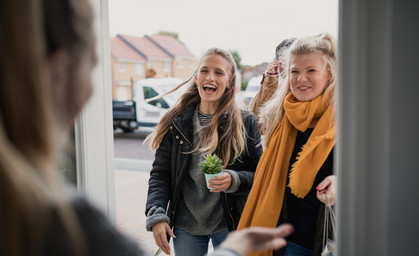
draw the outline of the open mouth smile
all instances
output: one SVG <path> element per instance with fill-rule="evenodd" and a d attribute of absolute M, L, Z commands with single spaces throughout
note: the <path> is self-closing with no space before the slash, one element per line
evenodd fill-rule
<path fill-rule="evenodd" d="M 203 87 L 204 91 L 208 93 L 212 93 L 216 91 L 217 89 L 217 87 L 213 85 L 207 84 L 203 85 Z"/>

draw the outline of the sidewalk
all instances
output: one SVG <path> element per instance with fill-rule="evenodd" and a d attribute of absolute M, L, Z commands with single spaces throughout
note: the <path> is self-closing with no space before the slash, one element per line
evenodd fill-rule
<path fill-rule="evenodd" d="M 149 173 L 140 171 L 119 170 L 115 170 L 115 186 L 116 208 L 116 219 L 117 225 L 120 230 L 139 242 L 141 248 L 145 251 L 147 255 L 154 255 L 158 248 L 155 244 L 152 232 L 147 232 L 145 229 L 145 207 L 148 185 Z"/>
<path fill-rule="evenodd" d="M 137 241 L 146 254 L 147 255 L 153 255 L 159 249 L 155 243 L 152 232 L 147 232 L 145 228 L 145 209 L 148 186 L 149 172 L 147 171 L 119 170 L 115 170 L 115 186 L 116 208 L 116 223 L 119 230 Z M 170 242 L 172 255 L 174 255 L 173 243 Z M 209 246 L 209 252 L 210 254 L 213 250 L 211 243 Z M 164 256 L 163 251 L 159 256 Z"/>

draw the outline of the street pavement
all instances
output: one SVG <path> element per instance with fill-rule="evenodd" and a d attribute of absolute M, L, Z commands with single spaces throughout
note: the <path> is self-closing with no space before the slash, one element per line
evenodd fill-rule
<path fill-rule="evenodd" d="M 147 232 L 145 228 L 145 209 L 147 189 L 148 187 L 149 172 L 124 170 L 115 170 L 115 187 L 116 209 L 116 221 L 118 229 L 122 232 L 128 235 L 139 243 L 140 247 L 145 251 L 146 255 L 154 255 L 158 248 L 155 244 L 153 237 L 152 232 Z"/>

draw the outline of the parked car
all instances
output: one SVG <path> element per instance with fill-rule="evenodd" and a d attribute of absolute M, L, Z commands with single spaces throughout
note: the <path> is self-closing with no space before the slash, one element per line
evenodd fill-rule
<path fill-rule="evenodd" d="M 151 78 L 147 79 L 138 80 L 133 89 L 133 101 L 113 101 L 113 119 L 114 129 L 120 128 L 125 132 L 135 131 L 139 127 L 155 127 L 169 108 L 173 106 L 183 93 L 186 87 L 182 87 L 176 91 L 159 99 L 148 102 L 144 101 L 146 100 L 162 94 L 170 90 L 181 83 L 183 80 L 176 78 Z"/>
<path fill-rule="evenodd" d="M 245 91 L 244 90 L 245 103 L 248 105 L 258 92 L 260 88 L 260 84 L 262 79 L 262 75 L 258 76 L 255 76 L 249 79 Z"/>
<path fill-rule="evenodd" d="M 112 100 L 113 118 L 113 129 L 120 128 L 125 132 L 131 132 L 138 128 L 138 124 L 136 118 L 136 105 L 135 101 L 122 101 Z"/>

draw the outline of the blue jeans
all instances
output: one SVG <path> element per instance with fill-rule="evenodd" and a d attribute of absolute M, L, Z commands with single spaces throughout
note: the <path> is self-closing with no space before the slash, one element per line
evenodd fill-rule
<path fill-rule="evenodd" d="M 297 244 L 289 241 L 287 241 L 287 245 L 284 256 L 312 256 L 312 251 Z"/>
<path fill-rule="evenodd" d="M 208 251 L 208 245 L 210 238 L 215 249 L 228 235 L 228 230 L 226 229 L 219 232 L 208 235 L 200 236 L 196 236 L 189 233 L 185 231 L 175 227 L 174 229 L 174 233 L 176 237 L 173 241 L 174 250 L 176 256 L 201 256 L 205 255 Z"/>

